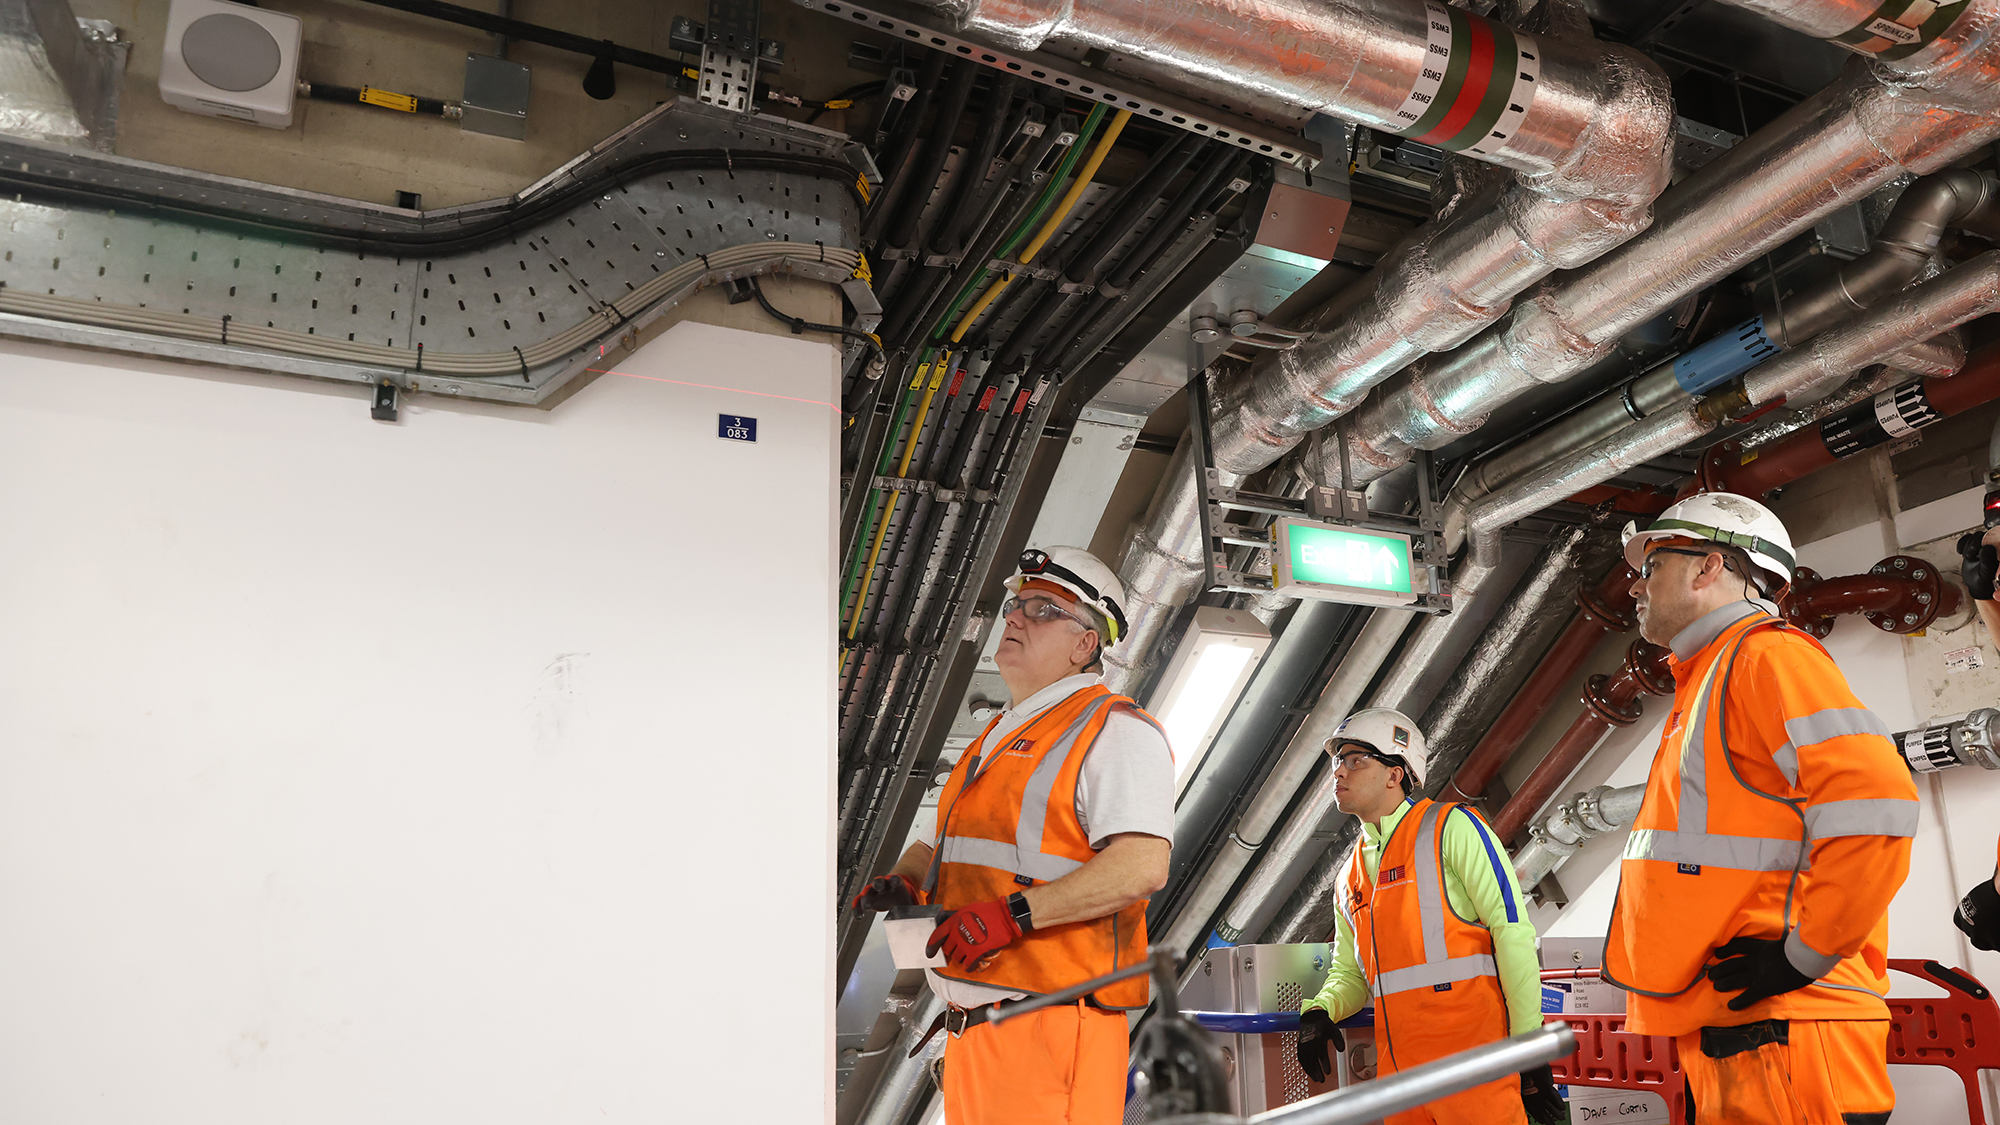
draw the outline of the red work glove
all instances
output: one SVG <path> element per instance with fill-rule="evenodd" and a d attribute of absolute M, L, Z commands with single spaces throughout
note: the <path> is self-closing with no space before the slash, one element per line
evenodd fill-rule
<path fill-rule="evenodd" d="M 919 899 L 918 889 L 912 880 L 901 874 L 891 874 L 874 878 L 853 901 L 853 909 L 856 913 L 887 911 L 890 907 L 916 905 Z"/>
<path fill-rule="evenodd" d="M 942 947 L 949 963 L 969 970 L 1022 935 L 1005 902 L 996 900 L 977 903 L 960 909 L 946 916 L 932 934 L 926 946 L 926 956 L 934 956 Z"/>

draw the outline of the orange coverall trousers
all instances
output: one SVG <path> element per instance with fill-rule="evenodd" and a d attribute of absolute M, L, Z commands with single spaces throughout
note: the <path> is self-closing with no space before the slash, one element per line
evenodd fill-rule
<path fill-rule="evenodd" d="M 1896 1102 L 1886 1063 L 1888 1020 L 1768 1020 L 1736 1028 L 1704 1028 L 1677 1038 L 1681 1065 L 1688 1080 L 1696 1123 L 1739 1125 L 1885 1125 Z"/>
<path fill-rule="evenodd" d="M 1119 1125 L 1123 1118 L 1129 1048 L 1129 1026 L 1125 1014 L 1074 1004 L 1043 1009 L 996 1024 L 986 1023 L 968 1028 L 962 1036 L 948 1041 L 945 1051 L 942 1084 L 946 1125 Z"/>

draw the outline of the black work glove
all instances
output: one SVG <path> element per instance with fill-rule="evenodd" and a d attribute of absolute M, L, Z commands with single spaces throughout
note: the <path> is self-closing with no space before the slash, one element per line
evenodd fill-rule
<path fill-rule="evenodd" d="M 1305 1011 L 1301 1016 L 1296 1055 L 1300 1066 L 1315 1083 L 1325 1083 L 1332 1072 L 1329 1045 L 1335 1050 L 1345 1050 L 1344 1036 L 1328 1013 L 1322 1009 L 1315 1008 Z"/>
<path fill-rule="evenodd" d="M 917 891 L 915 885 L 908 877 L 898 874 L 890 874 L 874 878 L 853 901 L 853 909 L 857 913 L 886 911 L 892 907 L 916 905 Z"/>
<path fill-rule="evenodd" d="M 1566 1125 L 1570 1117 L 1566 1101 L 1558 1093 L 1551 1065 L 1544 1064 L 1521 1073 L 1521 1096 L 1525 1112 L 1530 1121 L 1546 1125 Z"/>
<path fill-rule="evenodd" d="M 1742 991 L 1727 1006 L 1733 1011 L 1741 1011 L 1760 1001 L 1805 987 L 1815 980 L 1791 965 L 1784 952 L 1784 939 L 1767 939 L 1744 936 L 1733 939 L 1715 951 L 1716 956 L 1723 959 L 1707 970 L 1707 975 L 1718 992 Z"/>
<path fill-rule="evenodd" d="M 1976 600 L 1990 601 L 1995 599 L 1996 571 L 2000 571 L 2000 549 L 1982 545 L 1983 532 L 1973 531 L 1962 536 L 1956 546 L 1962 558 L 1961 577 L 1971 597 Z"/>
<path fill-rule="evenodd" d="M 2000 952 L 2000 892 L 1990 879 L 1979 884 L 1963 898 L 1954 917 L 1954 922 L 1977 949 Z"/>

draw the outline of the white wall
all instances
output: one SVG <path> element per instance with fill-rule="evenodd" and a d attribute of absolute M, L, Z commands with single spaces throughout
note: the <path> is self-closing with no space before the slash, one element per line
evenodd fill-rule
<path fill-rule="evenodd" d="M 0 342 L 0 1103 L 5 1120 L 42 1123 L 326 1123 L 734 1120 L 832 1120 L 832 713 L 836 353 L 821 342 L 682 323 L 605 376 L 550 413 L 418 399 L 395 425 L 372 422 L 357 390 Z M 717 413 L 756 415 L 756 445 L 719 440 Z"/>
<path fill-rule="evenodd" d="M 1949 920 L 1959 896 L 1979 879 L 1993 876 L 1995 836 L 2000 833 L 2000 776 L 1975 768 L 1961 768 L 1918 780 L 1923 809 L 1909 875 L 1890 909 L 1890 957 L 1934 960 L 1969 969 L 1990 986 L 2000 984 L 2000 955 L 1973 950 Z M 1842 618 L 1825 642 L 1858 697 L 1895 730 L 1907 730 L 1936 715 L 1937 698 L 1918 685 L 1940 680 L 1943 652 L 1968 645 L 1983 645 L 1985 667 L 1952 679 L 1949 699 L 1987 701 L 1982 705 L 2000 707 L 2000 657 L 1977 623 L 1967 618 L 1949 632 L 1934 627 L 1926 637 L 1902 638 L 1882 631 L 1857 618 Z M 1976 490 L 1905 513 L 1892 505 L 1857 494 L 1853 501 L 1877 510 L 1860 525 L 1798 547 L 1799 562 L 1827 577 L 1862 573 L 1890 554 L 1921 554 L 1954 561 L 1953 541 L 1980 519 L 1982 491 Z M 1534 917 L 1545 936 L 1602 936 L 1608 921 L 1624 836 L 1620 832 L 1590 842 L 1556 873 L 1573 902 L 1561 912 L 1539 907 Z M 1670 708 L 1666 699 L 1648 697 L 1645 717 L 1633 727 L 1614 732 L 1563 790 L 1559 800 L 1599 784 L 1626 785 L 1645 781 Z M 1891 1067 L 1898 1094 L 1897 1122 L 1950 1123 L 1968 1120 L 1962 1087 L 1954 1073 L 1939 1067 Z M 1892 995 L 1933 996 L 1941 991 L 1913 978 L 1892 973 Z M 1985 1094 L 1988 1119 L 2000 1120 L 1990 1076 Z M 1575 711 L 1560 709 L 1559 723 L 1565 727 Z M 1546 745 L 1554 738 L 1537 731 L 1535 745 Z"/>

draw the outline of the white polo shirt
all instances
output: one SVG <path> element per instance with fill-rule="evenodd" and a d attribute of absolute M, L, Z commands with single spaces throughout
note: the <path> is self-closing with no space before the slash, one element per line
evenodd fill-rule
<path fill-rule="evenodd" d="M 1101 850 L 1112 836 L 1139 832 L 1172 841 L 1175 773 L 1165 737 L 1147 721 L 1123 710 L 1113 712 L 1085 754 L 1077 785 L 1075 811 L 1094 849 Z M 1004 711 L 982 745 L 997 746 L 1032 719 L 1079 691 L 1102 683 L 1100 674 L 1086 673 L 1060 679 Z M 946 1002 L 969 1008 L 1020 997 L 1025 994 L 948 980 L 933 971 L 926 971 L 932 990 Z"/>

